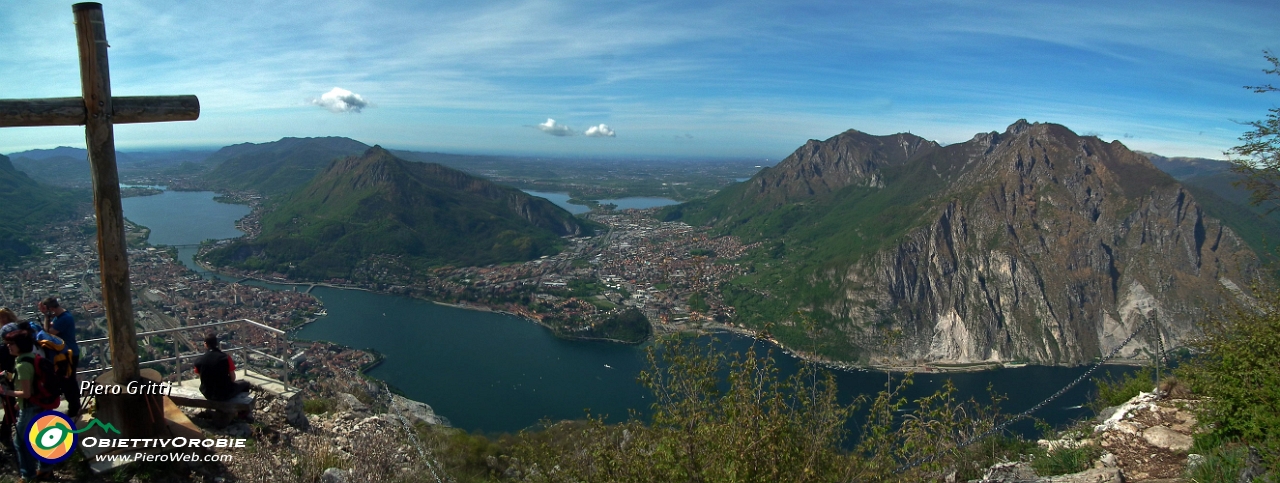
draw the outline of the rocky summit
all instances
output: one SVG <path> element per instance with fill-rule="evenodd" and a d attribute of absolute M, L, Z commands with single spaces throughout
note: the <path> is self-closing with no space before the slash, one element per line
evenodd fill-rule
<path fill-rule="evenodd" d="M 1197 323 L 1233 301 L 1246 300 L 1245 288 L 1264 281 L 1258 257 L 1227 225 L 1207 215 L 1188 190 L 1123 144 L 1076 134 L 1062 125 L 1018 121 L 1002 132 L 980 133 L 967 142 L 945 146 L 908 134 L 874 136 L 851 130 L 824 141 L 810 141 L 776 166 L 709 199 L 667 210 L 666 218 L 712 224 L 727 232 L 772 246 L 772 259 L 755 264 L 756 274 L 735 282 L 723 292 L 748 323 L 762 329 L 772 313 L 786 319 L 771 330 L 784 344 L 804 350 L 815 329 L 835 334 L 813 345 L 814 351 L 835 359 L 895 365 L 1013 361 L 1075 365 L 1108 353 L 1151 319 L 1155 325 L 1122 349 L 1119 357 L 1143 357 L 1159 345 L 1172 349 L 1198 333 Z"/>

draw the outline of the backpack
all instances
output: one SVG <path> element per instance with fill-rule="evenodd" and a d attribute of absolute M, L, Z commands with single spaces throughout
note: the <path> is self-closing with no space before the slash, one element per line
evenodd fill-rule
<path fill-rule="evenodd" d="M 42 331 L 37 336 L 36 344 L 37 352 L 42 353 L 43 356 L 53 362 L 54 370 L 60 377 L 68 379 L 72 377 L 75 369 L 72 365 L 73 357 L 72 349 L 67 348 L 63 340 L 46 332 Z"/>
<path fill-rule="evenodd" d="M 31 360 L 35 370 L 35 376 L 31 384 L 32 395 L 27 400 L 44 410 L 52 410 L 57 408 L 60 402 L 60 390 L 62 386 L 63 378 L 59 376 L 53 362 L 38 352 L 34 352 L 30 355 L 24 355 L 16 359 L 16 363 L 26 360 Z"/>

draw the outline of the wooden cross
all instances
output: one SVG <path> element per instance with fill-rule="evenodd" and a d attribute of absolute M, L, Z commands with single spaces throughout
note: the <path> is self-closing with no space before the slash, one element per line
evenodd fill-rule
<path fill-rule="evenodd" d="M 84 125 L 89 160 L 92 172 L 103 302 L 107 316 L 112 369 L 116 385 L 139 379 L 136 335 L 129 277 L 122 209 L 112 124 L 193 120 L 199 117 L 199 104 L 196 96 L 112 97 L 109 79 L 107 46 L 102 8 L 100 3 L 77 3 L 73 7 L 78 45 L 82 90 L 82 97 L 45 99 L 0 100 L 0 127 L 29 126 Z"/>

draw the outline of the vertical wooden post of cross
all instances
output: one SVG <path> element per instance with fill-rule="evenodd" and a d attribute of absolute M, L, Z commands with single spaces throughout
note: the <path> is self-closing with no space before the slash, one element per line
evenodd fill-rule
<path fill-rule="evenodd" d="M 83 102 L 86 110 L 86 141 L 92 173 L 102 289 L 110 339 L 112 372 L 118 385 L 137 379 L 139 375 L 134 322 L 123 219 L 112 122 L 114 108 L 110 85 L 104 18 L 101 5 L 96 3 L 80 3 L 73 6 L 78 44 Z"/>

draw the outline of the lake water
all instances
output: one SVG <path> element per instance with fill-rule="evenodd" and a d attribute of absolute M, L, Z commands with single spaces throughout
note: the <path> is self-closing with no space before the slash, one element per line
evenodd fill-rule
<path fill-rule="evenodd" d="M 214 202 L 215 192 L 165 191 L 157 195 L 121 199 L 124 216 L 133 223 L 151 228 L 149 242 L 153 245 L 194 245 L 209 239 L 223 239 L 239 237 L 245 234 L 234 226 L 235 221 L 247 215 L 252 210 L 245 205 Z M 192 260 L 199 248 L 189 246 L 178 248 L 179 259 L 186 267 L 205 273 Z"/>
<path fill-rule="evenodd" d="M 642 209 L 679 204 L 679 202 L 671 199 L 656 197 L 629 197 L 625 198 L 597 200 L 600 205 L 611 204 L 616 205 L 618 210 L 629 209 Z M 589 212 L 590 208 L 586 206 L 568 203 L 570 196 L 566 193 L 544 192 L 525 190 L 523 191 L 534 196 L 545 198 L 575 215 Z"/>
<path fill-rule="evenodd" d="M 535 196 L 544 198 L 561 207 L 575 215 L 582 214 L 590 212 L 590 207 L 583 205 L 569 203 L 570 196 L 566 193 L 542 192 L 537 191 L 523 190 L 528 194 Z"/>
<path fill-rule="evenodd" d="M 387 381 L 414 399 L 425 402 L 460 428 L 490 433 L 513 432 L 537 424 L 540 420 L 581 418 L 586 408 L 615 422 L 624 419 L 632 409 L 644 416 L 653 399 L 635 378 L 646 367 L 644 346 L 560 340 L 538 325 L 513 316 L 448 307 L 421 300 L 359 291 L 317 287 L 312 293 L 322 300 L 329 314 L 296 334 L 301 339 L 325 340 L 362 349 L 377 349 L 386 360 L 369 374 Z M 209 238 L 240 235 L 232 226 L 235 208 L 247 213 L 247 207 L 214 203 L 212 193 L 167 193 L 163 195 L 125 199 L 125 217 L 151 228 L 153 243 L 190 244 Z M 1086 368 L 1030 367 L 971 373 L 918 375 L 905 397 L 918 398 L 933 392 L 949 378 L 959 387 L 958 399 L 985 398 L 988 384 L 1010 398 L 1002 406 L 1005 413 L 1016 413 L 1031 407 L 1083 373 Z M 1085 402 L 1092 385 L 1085 382 L 1036 414 L 1053 425 L 1089 415 L 1088 411 L 1077 407 Z M 837 371 L 836 376 L 842 399 L 848 401 L 860 394 L 872 394 L 884 387 L 885 373 Z M 719 347 L 731 351 L 750 350 L 755 343 L 752 339 L 724 334 Z M 782 375 L 794 374 L 800 361 L 782 354 L 775 359 Z M 1027 435 L 1033 429 L 1030 423 L 1014 426 Z M 1108 367 L 1099 372 L 1124 372 L 1129 368 Z"/>

